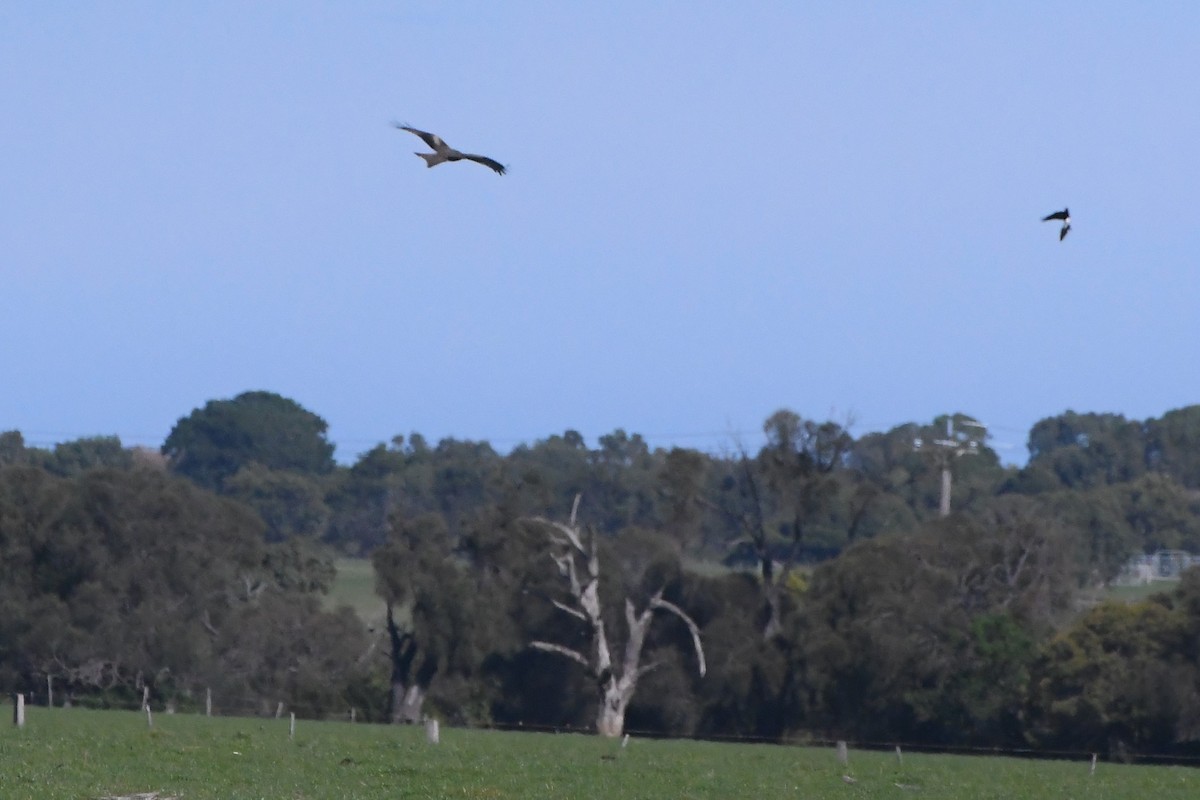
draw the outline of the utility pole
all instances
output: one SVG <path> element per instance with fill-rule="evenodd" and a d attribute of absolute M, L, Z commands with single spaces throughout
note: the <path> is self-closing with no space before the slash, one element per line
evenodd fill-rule
<path fill-rule="evenodd" d="M 985 432 L 982 437 L 972 436 L 964 431 L 955 431 L 955 417 L 951 415 L 946 417 L 946 428 L 945 439 L 934 439 L 932 444 L 936 449 L 941 465 L 941 491 L 939 509 L 939 517 L 949 516 L 952 481 L 951 464 L 953 459 L 959 456 L 978 453 L 979 439 L 986 438 L 986 426 L 972 418 L 960 416 L 956 423 L 961 427 L 974 428 Z M 920 450 L 924 443 L 919 437 L 914 443 L 914 449 Z"/>
<path fill-rule="evenodd" d="M 942 454 L 941 485 L 941 491 L 939 509 L 939 517 L 947 517 L 950 512 L 950 499 L 952 483 L 949 454 L 952 450 L 944 449 Z M 947 449 L 953 445 L 950 420 L 947 420 L 947 440 L 935 440 L 935 444 Z"/>

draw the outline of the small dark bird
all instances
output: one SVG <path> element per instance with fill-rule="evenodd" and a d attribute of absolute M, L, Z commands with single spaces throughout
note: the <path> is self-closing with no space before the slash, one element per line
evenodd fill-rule
<path fill-rule="evenodd" d="M 506 169 L 504 165 L 490 158 L 479 155 L 464 153 L 448 146 L 439 136 L 404 125 L 393 123 L 397 128 L 414 134 L 423 140 L 435 152 L 431 153 L 414 153 L 426 161 L 427 167 L 431 168 L 441 163 L 463 160 L 469 160 L 485 165 L 501 175 L 505 174 Z"/>
<path fill-rule="evenodd" d="M 1060 242 L 1064 239 L 1070 229 L 1071 218 L 1068 209 L 1066 207 L 1061 211 L 1055 212 L 1043 218 L 1042 221 L 1061 220 L 1063 224 L 1060 234 Z"/>

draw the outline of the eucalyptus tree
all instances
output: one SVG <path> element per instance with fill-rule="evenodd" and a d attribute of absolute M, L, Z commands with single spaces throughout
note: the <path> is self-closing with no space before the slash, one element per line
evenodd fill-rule
<path fill-rule="evenodd" d="M 847 491 L 851 483 L 840 476 L 853 439 L 843 427 L 833 421 L 819 422 L 804 419 L 789 410 L 779 410 L 763 423 L 767 441 L 754 460 L 745 452 L 732 464 L 720 502 L 729 524 L 740 534 L 734 545 L 748 551 L 760 574 L 764 611 L 761 615 L 761 634 L 766 641 L 783 636 L 789 581 L 808 548 L 813 548 L 817 537 L 829 552 L 836 552 L 852 534 L 874 497 L 874 491 Z M 854 508 L 847 514 L 838 513 L 848 507 Z"/>
<path fill-rule="evenodd" d="M 429 700 L 444 717 L 463 723 L 489 723 L 508 661 L 523 646 L 518 630 L 524 615 L 518 604 L 527 598 L 522 576 L 532 556 L 521 544 L 522 529 L 495 509 L 487 509 L 462 522 L 460 532 L 454 533 L 440 514 L 428 513 L 409 519 L 395 515 L 387 542 L 371 556 L 376 572 L 376 591 L 386 604 L 386 628 L 390 657 L 390 719 L 394 722 L 416 722 L 426 714 Z"/>
<path fill-rule="evenodd" d="M 396 520 L 387 543 L 375 551 L 372 557 L 376 575 L 376 590 L 386 604 L 386 620 L 391 662 L 390 687 L 390 721 L 414 723 L 422 718 L 425 698 L 432 680 L 438 670 L 438 652 L 456 632 L 449 629 L 448 621 L 430 619 L 427 612 L 465 601 L 458 592 L 458 575 L 453 562 L 453 546 L 447 526 L 440 515 L 429 513 L 410 520 Z M 418 606 L 427 613 L 413 613 Z"/>

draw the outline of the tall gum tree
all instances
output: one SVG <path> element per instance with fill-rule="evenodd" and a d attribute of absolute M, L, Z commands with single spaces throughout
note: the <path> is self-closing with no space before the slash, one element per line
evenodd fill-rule
<path fill-rule="evenodd" d="M 731 527 L 737 527 L 741 535 L 735 545 L 749 548 L 759 566 L 764 607 L 762 631 L 764 641 L 775 641 L 784 636 L 784 603 L 790 576 L 799 563 L 809 526 L 830 514 L 843 492 L 849 496 L 844 502 L 850 509 L 845 539 L 850 540 L 877 493 L 869 491 L 849 491 L 836 479 L 852 440 L 845 429 L 833 421 L 821 423 L 805 420 L 789 410 L 778 410 L 762 426 L 768 442 L 754 460 L 743 451 L 728 485 L 733 489 L 733 507 L 725 510 Z"/>
<path fill-rule="evenodd" d="M 413 723 L 421 720 L 425 697 L 437 670 L 438 641 L 450 634 L 448 621 L 438 620 L 432 624 L 417 612 L 418 608 L 446 607 L 437 601 L 445 593 L 453 599 L 452 586 L 457 583 L 449 532 L 442 516 L 435 514 L 424 514 L 412 520 L 394 519 L 387 543 L 374 552 L 372 559 L 376 575 L 376 592 L 386 603 L 386 625 L 391 648 L 390 707 L 389 718 L 392 723 Z M 393 608 L 398 607 L 404 612 L 398 617 Z"/>
<path fill-rule="evenodd" d="M 595 679 L 600 701 L 596 721 L 597 733 L 607 737 L 618 737 L 623 732 L 627 707 L 636 692 L 639 679 L 657 666 L 656 662 L 642 663 L 643 650 L 655 611 L 663 611 L 678 617 L 689 629 L 697 658 L 699 676 L 706 674 L 706 664 L 698 626 L 685 611 L 663 598 L 663 588 L 656 589 L 640 612 L 628 596 L 623 602 L 627 634 L 620 660 L 615 660 L 604 616 L 604 605 L 600 590 L 601 565 L 594 528 L 581 528 L 576 519 L 581 496 L 576 495 L 567 524 L 536 516 L 533 521 L 545 529 L 552 545 L 551 557 L 567 584 L 568 600 L 552 600 L 555 607 L 583 623 L 588 629 L 587 651 L 537 639 L 530 644 L 534 648 L 568 658 L 582 665 Z"/>

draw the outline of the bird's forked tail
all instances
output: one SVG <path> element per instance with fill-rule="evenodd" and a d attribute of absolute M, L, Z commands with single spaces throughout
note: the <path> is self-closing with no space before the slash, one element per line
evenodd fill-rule
<path fill-rule="evenodd" d="M 442 155 L 438 153 L 426 153 L 416 152 L 415 154 L 424 159 L 428 168 L 431 168 L 448 160 Z"/>

